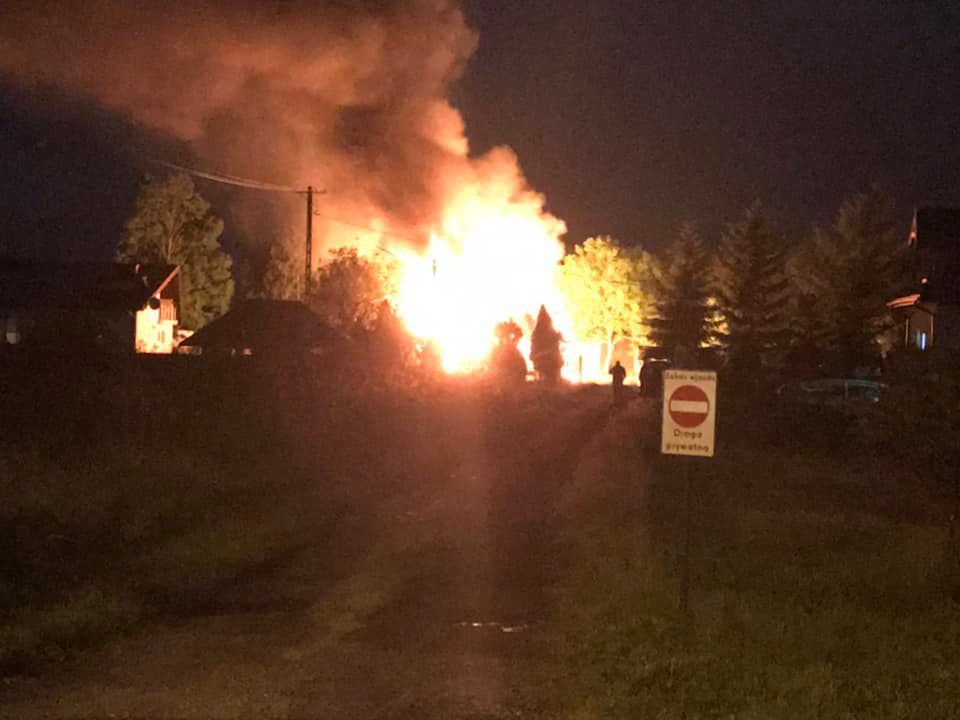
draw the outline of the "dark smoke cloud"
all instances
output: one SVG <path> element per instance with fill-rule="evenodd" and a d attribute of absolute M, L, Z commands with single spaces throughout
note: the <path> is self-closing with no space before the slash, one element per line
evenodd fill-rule
<path fill-rule="evenodd" d="M 0 72 L 20 84 L 52 84 L 133 117 L 137 122 L 188 141 L 210 169 L 286 184 L 312 184 L 328 190 L 321 203 L 327 214 L 362 223 L 376 222 L 402 232 L 436 223 L 453 181 L 471 173 L 462 119 L 445 98 L 477 42 L 454 0 L 308 1 L 239 2 L 235 0 L 162 2 L 119 0 L 5 0 L 0 6 Z M 320 229 L 332 243 L 348 230 L 320 221 Z M 285 222 L 299 229 L 300 217 L 291 215 Z"/>

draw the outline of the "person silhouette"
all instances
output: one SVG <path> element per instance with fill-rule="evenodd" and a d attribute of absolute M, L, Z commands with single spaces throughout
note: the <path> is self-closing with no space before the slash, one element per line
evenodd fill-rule
<path fill-rule="evenodd" d="M 626 371 L 618 359 L 609 371 L 612 377 L 613 403 L 618 406 L 623 404 L 624 398 L 624 383 L 626 375 Z"/>

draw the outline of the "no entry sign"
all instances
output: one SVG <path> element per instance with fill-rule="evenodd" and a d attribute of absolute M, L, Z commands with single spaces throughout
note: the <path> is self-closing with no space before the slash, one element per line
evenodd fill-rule
<path fill-rule="evenodd" d="M 712 457 L 714 452 L 717 376 L 713 371 L 670 370 L 664 372 L 661 453 L 667 454 Z"/>

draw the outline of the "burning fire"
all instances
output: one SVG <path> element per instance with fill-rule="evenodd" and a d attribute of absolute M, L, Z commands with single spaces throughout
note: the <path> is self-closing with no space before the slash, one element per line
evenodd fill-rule
<path fill-rule="evenodd" d="M 559 282 L 559 264 L 566 252 L 561 238 L 566 231 L 565 223 L 544 210 L 544 197 L 528 188 L 512 150 L 499 148 L 470 162 L 470 172 L 457 177 L 457 189 L 448 195 L 425 248 L 415 248 L 410 236 L 392 235 L 383 222 L 369 220 L 369 232 L 357 234 L 354 226 L 346 227 L 354 236 L 347 241 L 367 256 L 385 249 L 394 260 L 391 302 L 412 335 L 437 347 L 442 368 L 449 373 L 465 373 L 483 369 L 496 342 L 495 329 L 499 323 L 513 320 L 525 334 L 517 347 L 529 364 L 530 338 L 540 306 L 544 304 L 562 337 L 563 375 L 569 381 L 610 382 L 604 345 L 577 338 L 569 313 L 570 298 L 565 297 Z"/>
<path fill-rule="evenodd" d="M 488 209 L 476 205 L 447 223 L 443 233 L 432 236 L 427 252 L 421 255 L 401 250 L 395 251 L 401 266 L 396 301 L 398 313 L 414 336 L 433 343 L 439 348 L 443 370 L 452 373 L 468 372 L 482 367 L 495 343 L 494 329 L 498 323 L 513 319 L 525 332 L 518 346 L 525 358 L 529 357 L 531 332 L 540 304 L 545 305 L 563 336 L 564 364 L 563 375 L 567 380 L 610 381 L 606 373 L 598 373 L 603 349 L 595 343 L 580 342 L 572 332 L 563 296 L 556 283 L 556 268 L 565 250 L 550 226 L 513 208 Z"/>
<path fill-rule="evenodd" d="M 414 334 L 437 343 L 445 369 L 462 372 L 479 366 L 490 352 L 495 324 L 514 319 L 529 337 L 539 305 L 545 305 L 565 340 L 566 376 L 579 378 L 579 361 L 596 372 L 599 350 L 578 347 L 554 276 L 563 251 L 564 223 L 544 211 L 543 197 L 529 189 L 513 152 L 500 147 L 478 157 L 470 153 L 464 120 L 448 98 L 478 42 L 457 0 L 390 3 L 318 3 L 308 23 L 303 12 L 252 11 L 241 2 L 209 2 L 205 13 L 192 12 L 190 3 L 132 3 L 121 0 L 97 0 L 97 22 L 89 22 L 89 4 L 55 0 L 50 3 L 0 2 L 0 76 L 28 86 L 52 84 L 72 95 L 90 98 L 147 126 L 191 144 L 205 167 L 301 187 L 325 187 L 323 210 L 330 218 L 314 249 L 353 246 L 366 255 L 383 248 L 401 260 L 396 308 Z M 290 212 L 290 227 L 302 228 L 299 198 L 287 195 L 289 205 L 265 211 L 258 194 L 238 199 L 240 234 L 261 235 L 265 216 Z M 433 231 L 424 249 L 423 223 Z M 393 242 L 388 233 L 409 234 L 413 236 Z"/>
<path fill-rule="evenodd" d="M 543 211 L 543 197 L 524 188 L 514 169 L 516 165 L 511 155 L 511 162 L 488 164 L 492 171 L 482 181 L 462 187 L 445 207 L 440 228 L 432 235 L 427 250 L 421 254 L 403 247 L 390 250 L 401 262 L 396 302 L 398 313 L 415 336 L 437 343 L 443 367 L 448 372 L 466 372 L 480 367 L 495 344 L 494 330 L 497 323 L 513 319 L 525 329 L 526 342 L 519 347 L 528 355 L 530 329 L 541 303 L 547 306 L 562 333 L 569 324 L 564 316 L 562 296 L 556 285 L 556 266 L 565 253 L 560 237 L 566 230 L 563 222 Z"/>
<path fill-rule="evenodd" d="M 526 188 L 513 154 L 503 149 L 486 158 L 489 171 L 484 178 L 461 188 L 445 206 L 441 225 L 431 236 L 427 249 L 420 253 L 403 246 L 390 250 L 401 261 L 395 302 L 400 316 L 414 335 L 437 346 L 444 370 L 451 373 L 468 372 L 482 367 L 495 343 L 494 330 L 497 324 L 511 319 L 520 325 L 525 334 L 518 347 L 526 358 L 530 354 L 530 336 L 540 305 L 545 305 L 563 338 L 564 363 L 563 374 L 568 380 L 610 381 L 604 367 L 600 371 L 603 348 L 595 343 L 582 342 L 573 331 L 567 304 L 558 284 L 558 265 L 565 252 L 561 237 L 566 231 L 566 224 L 543 210 L 544 197 Z"/>

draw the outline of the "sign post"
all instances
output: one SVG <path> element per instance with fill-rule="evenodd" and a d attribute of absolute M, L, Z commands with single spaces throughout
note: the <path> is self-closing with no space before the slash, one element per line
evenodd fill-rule
<path fill-rule="evenodd" d="M 681 458 L 685 488 L 684 531 L 681 577 L 680 610 L 686 614 L 689 607 L 690 581 L 690 552 L 692 528 L 691 513 L 692 491 L 692 457 L 713 457 L 715 448 L 715 436 L 717 377 L 715 372 L 691 370 L 668 370 L 663 373 L 663 399 L 661 437 L 661 454 L 687 456 Z"/>
<path fill-rule="evenodd" d="M 714 453 L 717 377 L 715 372 L 679 370 L 664 371 L 661 449 L 662 454 L 712 457 Z"/>

